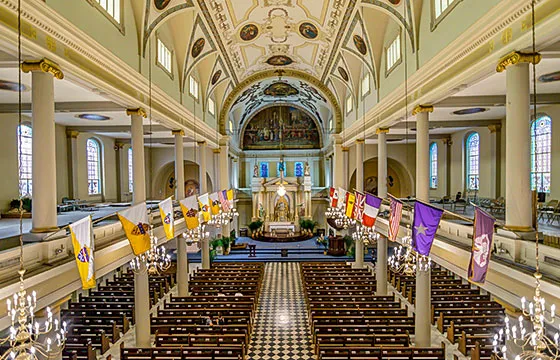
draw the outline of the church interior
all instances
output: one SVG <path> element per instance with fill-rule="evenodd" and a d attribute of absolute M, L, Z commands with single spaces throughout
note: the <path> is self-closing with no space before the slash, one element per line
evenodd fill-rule
<path fill-rule="evenodd" d="M 555 304 L 560 304 L 560 135 L 560 2 L 556 0 L 0 0 L 0 197 L 0 360 L 401 360 L 560 359 L 560 326 Z"/>

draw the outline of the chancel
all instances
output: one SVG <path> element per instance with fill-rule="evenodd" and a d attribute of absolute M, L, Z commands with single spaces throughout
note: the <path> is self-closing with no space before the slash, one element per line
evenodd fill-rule
<path fill-rule="evenodd" d="M 0 0 L 0 360 L 311 360 L 419 359 L 426 360 L 560 360 L 560 330 L 556 307 L 560 299 L 560 5 L 556 0 Z"/>

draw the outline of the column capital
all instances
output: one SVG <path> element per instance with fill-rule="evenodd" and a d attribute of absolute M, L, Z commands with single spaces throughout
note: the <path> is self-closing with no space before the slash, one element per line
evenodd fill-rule
<path fill-rule="evenodd" d="M 501 125 L 497 124 L 493 125 L 488 125 L 488 129 L 490 130 L 490 133 L 496 133 L 500 131 L 501 129 Z"/>
<path fill-rule="evenodd" d="M 453 142 L 451 138 L 446 138 L 442 139 L 443 143 L 448 146 L 450 146 L 454 143 Z"/>
<path fill-rule="evenodd" d="M 499 61 L 496 68 L 496 72 L 502 72 L 506 70 L 507 66 L 521 63 L 525 63 L 538 64 L 541 60 L 543 56 L 539 53 L 525 53 L 517 51 L 514 51 L 502 57 Z"/>
<path fill-rule="evenodd" d="M 331 139 L 335 145 L 340 145 L 342 142 L 342 137 L 338 134 L 332 134 L 331 137 Z"/>
<path fill-rule="evenodd" d="M 356 139 L 355 142 L 357 144 L 362 144 L 366 141 L 363 139 Z"/>
<path fill-rule="evenodd" d="M 139 108 L 131 109 L 127 109 L 126 112 L 127 115 L 130 116 L 136 115 L 145 118 L 147 117 L 147 115 L 146 111 L 142 108 L 141 107 Z"/>
<path fill-rule="evenodd" d="M 79 132 L 79 131 L 72 130 L 68 130 L 66 133 L 68 138 L 77 138 L 80 133 Z"/>
<path fill-rule="evenodd" d="M 184 136 L 185 134 L 184 130 L 172 130 L 171 133 L 172 131 L 172 135 L 177 135 Z"/>
<path fill-rule="evenodd" d="M 213 148 L 213 153 L 216 154 L 220 154 L 221 151 L 220 148 L 215 148 L 214 150 Z"/>
<path fill-rule="evenodd" d="M 349 151 L 349 147 L 342 146 L 342 151 L 344 152 L 348 152 Z"/>
<path fill-rule="evenodd" d="M 222 136 L 219 140 L 219 144 L 220 146 L 224 146 L 229 145 L 230 140 L 230 136 L 224 135 L 226 136 Z"/>
<path fill-rule="evenodd" d="M 389 128 L 380 128 L 376 129 L 376 134 L 378 135 L 383 133 L 385 134 L 389 133 Z"/>
<path fill-rule="evenodd" d="M 114 149 L 117 150 L 123 149 L 125 145 L 125 143 L 119 142 L 115 142 Z"/>
<path fill-rule="evenodd" d="M 64 74 L 60 68 L 58 64 L 46 58 L 42 58 L 44 59 L 27 61 L 22 62 L 21 66 L 21 70 L 25 73 L 36 71 L 39 72 L 43 72 L 52 74 L 57 79 L 61 80 L 64 78 Z"/>
<path fill-rule="evenodd" d="M 429 113 L 433 112 L 434 108 L 433 105 L 418 105 L 413 108 L 412 113 L 413 116 L 419 114 L 417 113 L 421 113 L 425 112 Z"/>
<path fill-rule="evenodd" d="M 208 143 L 204 140 L 200 141 L 197 141 L 197 145 L 199 146 L 203 146 L 207 144 Z"/>

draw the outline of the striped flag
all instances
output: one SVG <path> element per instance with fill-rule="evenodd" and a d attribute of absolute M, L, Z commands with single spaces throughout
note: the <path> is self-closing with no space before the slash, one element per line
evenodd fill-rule
<path fill-rule="evenodd" d="M 224 212 L 228 212 L 231 210 L 229 200 L 228 202 L 227 195 L 227 190 L 223 190 L 218 193 L 219 199 L 222 209 Z"/>
<path fill-rule="evenodd" d="M 363 214 L 365 203 L 365 195 L 362 193 L 356 191 L 355 194 L 355 201 L 352 216 L 352 218 L 359 222 L 362 222 Z"/>
<path fill-rule="evenodd" d="M 365 194 L 365 202 L 362 220 L 362 224 L 367 227 L 374 227 L 375 223 L 378 213 L 382 203 L 382 199 L 376 196 L 369 194 Z"/>
<path fill-rule="evenodd" d="M 354 193 L 348 192 L 346 194 L 346 211 L 345 213 L 346 217 L 351 218 L 352 218 L 355 201 L 356 197 Z"/>
<path fill-rule="evenodd" d="M 334 207 L 333 208 L 337 207 L 338 199 L 338 192 L 336 188 L 332 187 L 331 186 L 329 195 L 330 199 L 330 207 Z"/>
<path fill-rule="evenodd" d="M 388 238 L 392 241 L 396 241 L 402 216 L 403 203 L 391 196 L 390 197 L 390 206 L 389 229 L 389 236 Z"/>

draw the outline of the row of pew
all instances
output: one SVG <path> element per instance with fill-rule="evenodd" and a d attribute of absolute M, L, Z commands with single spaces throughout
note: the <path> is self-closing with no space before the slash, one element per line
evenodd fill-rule
<path fill-rule="evenodd" d="M 211 269 L 197 269 L 189 278 L 189 297 L 171 297 L 163 302 L 155 315 L 150 317 L 151 331 L 154 336 L 154 348 L 129 348 L 121 347 L 121 360 L 171 360 L 175 359 L 218 360 L 234 360 L 245 359 L 251 334 L 264 272 L 264 263 L 214 263 Z"/>
<path fill-rule="evenodd" d="M 318 360 L 337 360 L 366 359 L 371 360 L 404 359 L 445 360 L 445 348 L 443 344 L 441 348 L 419 348 L 411 346 L 410 333 L 414 333 L 414 316 L 410 316 L 408 308 L 392 295 L 375 295 L 376 287 L 375 278 L 369 269 L 355 269 L 345 263 L 301 263 L 301 271 L 314 348 Z"/>
<path fill-rule="evenodd" d="M 446 338 L 453 344 L 458 344 L 458 349 L 464 356 L 470 356 L 472 360 L 485 359 L 491 359 L 493 351 L 492 343 L 494 335 L 504 328 L 505 309 L 500 304 L 492 299 L 490 294 L 482 293 L 478 286 L 471 284 L 447 270 L 436 265 L 431 271 L 431 321 Z M 415 277 L 406 275 L 389 270 L 389 278 L 394 288 L 407 298 L 410 303 L 414 303 L 415 285 Z"/>
<path fill-rule="evenodd" d="M 66 344 L 61 357 L 66 360 L 92 360 L 97 359 L 97 354 L 103 354 L 126 333 L 134 322 L 134 275 L 131 271 L 118 274 L 114 274 L 112 279 L 107 279 L 105 283 L 89 290 L 87 295 L 79 294 L 77 301 L 69 300 L 67 309 L 61 310 L 61 320 L 68 324 L 68 330 Z M 149 275 L 150 298 L 151 305 L 155 305 L 175 284 L 175 274 L 170 273 L 159 275 Z"/>

